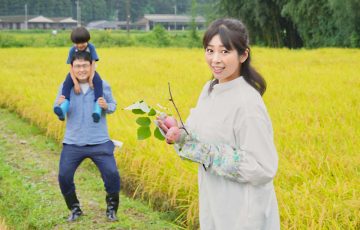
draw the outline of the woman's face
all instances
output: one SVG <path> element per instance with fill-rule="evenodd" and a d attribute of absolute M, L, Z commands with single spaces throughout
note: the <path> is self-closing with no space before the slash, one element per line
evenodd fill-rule
<path fill-rule="evenodd" d="M 221 38 L 220 40 L 220 35 L 216 34 L 210 41 L 208 45 L 205 50 L 205 55 L 206 61 L 214 77 L 219 80 L 219 83 L 230 81 L 240 76 L 240 70 L 242 59 L 239 55 L 236 49 L 230 50 L 226 49 L 222 43 Z"/>

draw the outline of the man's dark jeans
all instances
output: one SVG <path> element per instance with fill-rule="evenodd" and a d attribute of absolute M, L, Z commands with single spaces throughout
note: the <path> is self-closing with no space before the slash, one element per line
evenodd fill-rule
<path fill-rule="evenodd" d="M 80 146 L 65 144 L 63 144 L 63 149 L 61 153 L 60 161 L 59 166 L 59 174 L 58 178 L 62 194 L 65 196 L 74 192 L 75 192 L 74 175 L 76 170 L 81 163 L 85 158 L 89 158 L 93 161 L 100 171 L 103 181 L 104 181 L 105 189 L 108 194 L 117 193 L 120 191 L 120 178 L 113 153 L 114 149 L 114 145 L 112 141 L 107 142 L 102 144 L 94 145 Z"/>

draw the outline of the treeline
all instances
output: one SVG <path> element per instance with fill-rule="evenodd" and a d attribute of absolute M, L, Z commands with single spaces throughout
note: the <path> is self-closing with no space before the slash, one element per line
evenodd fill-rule
<path fill-rule="evenodd" d="M 79 0 L 81 9 L 81 19 L 84 24 L 90 21 L 99 20 L 127 20 L 128 16 L 133 23 L 145 14 L 153 13 L 162 14 L 175 14 L 175 8 L 177 14 L 200 15 L 204 16 L 208 22 L 218 17 L 231 17 L 238 18 L 245 22 L 250 32 L 252 44 L 275 47 L 291 47 L 289 48 L 334 46 L 341 47 L 360 47 L 360 0 L 240 0 L 114 0 Z M 29 15 L 40 15 L 52 17 L 72 17 L 76 19 L 76 0 L 0 0 L 0 15 L 23 15 L 25 3 L 27 6 Z"/>
<path fill-rule="evenodd" d="M 218 2 L 218 14 L 215 16 L 228 16 L 242 19 L 246 24 L 252 37 L 252 43 L 275 47 L 282 47 L 284 46 L 292 48 L 303 47 L 322 47 L 327 46 L 350 47 L 360 47 L 360 0 L 261 0 L 222 0 Z"/>
<path fill-rule="evenodd" d="M 127 47 L 131 46 L 136 47 L 179 47 L 190 48 L 201 47 L 201 42 L 200 38 L 202 35 L 201 31 L 197 33 L 197 37 L 194 37 L 191 31 L 179 31 L 170 33 L 160 25 L 156 25 L 154 29 L 150 32 L 133 31 L 129 34 L 124 31 L 110 31 L 112 30 L 103 31 L 91 30 L 91 39 L 90 41 L 98 47 Z M 55 35 L 49 30 L 32 30 L 30 31 L 5 31 L 0 32 L 0 48 L 19 47 L 70 47 L 72 44 L 70 38 L 70 31 L 65 30 L 61 30 Z"/>
<path fill-rule="evenodd" d="M 96 20 L 126 20 L 128 15 L 130 16 L 130 21 L 135 21 L 142 17 L 145 14 L 174 14 L 176 9 L 176 14 L 185 14 L 191 12 L 191 0 L 78 0 L 81 11 L 81 20 L 85 23 Z M 25 4 L 27 4 L 28 12 L 29 15 L 41 15 L 51 17 L 70 17 L 77 18 L 77 0 L 0 0 L 0 15 L 25 15 Z M 212 0 L 202 0 L 200 4 L 205 4 L 208 2 L 212 2 Z"/>

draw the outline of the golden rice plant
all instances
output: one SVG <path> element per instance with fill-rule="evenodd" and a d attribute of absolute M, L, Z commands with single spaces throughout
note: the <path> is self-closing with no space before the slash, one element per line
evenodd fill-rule
<path fill-rule="evenodd" d="M 268 82 L 268 88 L 264 98 L 273 123 L 276 144 L 279 156 L 279 169 L 275 181 L 281 219 L 282 229 L 360 229 L 360 223 L 360 80 L 360 50 L 347 49 L 290 50 L 286 49 L 253 48 L 252 51 L 253 65 L 261 72 Z M 127 194 L 147 200 L 151 205 L 162 210 L 177 210 L 177 222 L 188 228 L 196 228 L 198 224 L 197 165 L 179 160 L 172 147 L 153 138 L 142 141 L 136 141 L 136 124 L 134 115 L 121 109 L 143 98 L 148 104 L 154 106 L 158 103 L 169 108 L 169 113 L 175 113 L 168 99 L 167 81 L 171 83 L 174 98 L 183 117 L 187 116 L 190 108 L 195 105 L 202 86 L 210 77 L 201 49 L 171 49 L 133 48 L 108 48 L 98 49 L 100 60 L 98 67 L 99 74 L 112 85 L 113 94 L 118 104 L 118 111 L 107 118 L 111 137 L 124 142 L 124 147 L 117 156 L 117 162 Z M 0 49 L 1 58 L 0 79 L 0 104 L 20 114 L 25 118 L 43 128 L 47 134 L 61 141 L 65 124 L 57 120 L 52 111 L 53 103 L 60 84 L 64 79 L 69 67 L 65 64 L 68 48 L 18 48 L 16 49 Z"/>
<path fill-rule="evenodd" d="M 6 225 L 4 220 L 0 218 L 0 230 L 8 230 L 8 227 Z"/>

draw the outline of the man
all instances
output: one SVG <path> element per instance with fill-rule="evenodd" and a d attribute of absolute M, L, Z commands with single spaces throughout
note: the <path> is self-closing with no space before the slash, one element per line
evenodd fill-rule
<path fill-rule="evenodd" d="M 109 137 L 105 115 L 114 112 L 116 108 L 116 103 L 112 96 L 110 86 L 103 80 L 103 89 L 104 97 L 99 97 L 98 102 L 102 110 L 103 119 L 100 119 L 99 123 L 94 123 L 91 115 L 94 105 L 94 90 L 89 87 L 88 80 L 91 74 L 91 67 L 92 61 L 89 53 L 85 51 L 79 51 L 74 54 L 71 61 L 71 67 L 76 78 L 79 82 L 82 92 L 76 95 L 72 89 L 71 95 L 71 99 L 68 110 L 66 128 L 60 160 L 59 167 L 59 174 L 58 178 L 61 191 L 68 207 L 72 211 L 67 221 L 74 221 L 83 214 L 79 202 L 76 195 L 74 180 L 74 175 L 77 168 L 85 158 L 90 158 L 96 165 L 100 171 L 107 192 L 106 199 L 107 206 L 106 215 L 111 222 L 117 220 L 116 214 L 119 202 L 120 179 L 113 153 L 114 145 Z M 65 98 L 61 94 L 61 87 L 60 87 L 55 105 L 61 104 Z"/>

